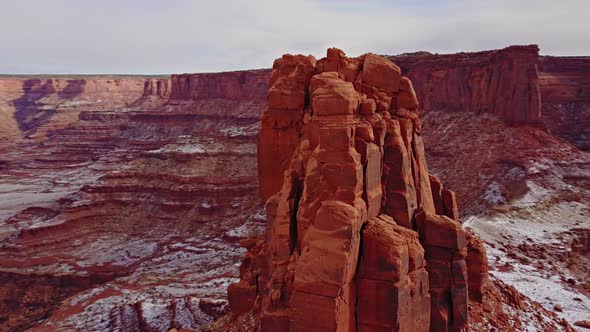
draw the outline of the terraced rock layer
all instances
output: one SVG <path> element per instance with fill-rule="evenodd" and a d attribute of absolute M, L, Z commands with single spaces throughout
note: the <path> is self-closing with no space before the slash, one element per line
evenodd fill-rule
<path fill-rule="evenodd" d="M 445 54 L 415 53 L 390 57 L 405 70 L 409 78 L 416 82 L 415 90 L 422 103 L 422 108 L 427 111 L 434 110 L 460 111 L 495 114 L 509 124 L 517 125 L 528 124 L 539 124 L 541 117 L 541 102 L 538 78 L 539 48 L 535 44 L 526 46 L 512 46 L 499 50 L 470 53 Z"/>
<path fill-rule="evenodd" d="M 541 58 L 540 65 L 540 82 L 542 101 L 543 123 L 552 133 L 566 139 L 583 150 L 590 151 L 590 57 L 554 57 L 546 56 Z"/>
<path fill-rule="evenodd" d="M 255 98 L 236 99 L 168 100 L 166 94 L 158 93 L 157 83 L 146 81 L 144 94 L 128 107 L 114 110 L 81 111 L 77 121 L 52 135 L 41 144 L 24 141 L 3 155 L 6 161 L 2 174 L 0 245 L 1 307 L 0 323 L 3 330 L 22 330 L 32 326 L 38 330 L 144 330 L 166 331 L 171 328 L 197 328 L 223 313 L 226 307 L 225 288 L 237 275 L 237 264 L 242 254 L 237 242 L 244 237 L 258 232 L 263 222 L 261 202 L 257 194 L 255 134 L 259 126 L 258 115 L 265 103 Z"/>
<path fill-rule="evenodd" d="M 42 140 L 52 133 L 61 129 L 78 120 L 78 115 L 83 111 L 105 110 L 123 107 L 132 103 L 142 96 L 144 89 L 145 76 L 76 76 L 48 78 L 1 76 L 0 81 L 0 144 L 10 143 L 21 139 L 28 138 L 36 140 Z"/>

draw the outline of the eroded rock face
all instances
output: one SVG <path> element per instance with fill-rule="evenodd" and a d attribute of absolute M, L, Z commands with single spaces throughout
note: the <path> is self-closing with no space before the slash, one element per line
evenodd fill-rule
<path fill-rule="evenodd" d="M 158 79 L 150 78 L 145 81 L 144 86 L 144 90 L 143 97 L 152 96 L 163 98 L 170 98 L 170 79 L 166 78 Z"/>
<path fill-rule="evenodd" d="M 463 111 L 479 113 L 486 112 L 497 115 L 507 123 L 513 125 L 531 124 L 536 125 L 541 121 L 541 109 L 538 67 L 539 59 L 539 49 L 537 45 L 511 46 L 500 50 L 439 55 L 427 53 L 407 54 L 390 57 L 406 71 L 408 77 L 413 80 L 417 94 L 422 102 L 422 108 L 427 111 L 434 110 Z"/>
<path fill-rule="evenodd" d="M 564 57 L 542 56 L 540 62 L 540 72 L 539 79 L 541 90 L 543 121 L 544 125 L 554 134 L 567 140 L 583 150 L 590 151 L 590 57 Z"/>
<path fill-rule="evenodd" d="M 259 100 L 263 100 L 267 89 L 268 70 L 253 70 L 249 71 L 242 71 L 218 73 L 178 74 L 171 75 L 170 84 L 170 98 L 174 100 L 191 100 L 214 99 L 245 100 L 250 99 Z"/>
<path fill-rule="evenodd" d="M 144 78 L 138 78 L 132 86 L 113 77 L 108 89 L 62 94 L 65 99 L 40 87 L 23 91 L 22 86 L 0 80 L 1 128 L 16 128 L 12 100 L 32 100 L 37 110 L 60 105 L 51 118 L 40 117 L 39 135 L 48 128 L 61 129 L 37 143 L 31 142 L 6 149 L 0 141 L 0 181 L 4 189 L 0 194 L 0 330 L 77 330 L 96 331 L 145 329 L 186 331 L 201 328 L 224 311 L 228 283 L 235 282 L 243 252 L 237 248 L 239 239 L 264 231 L 266 225 L 261 203 L 256 194 L 259 188 L 256 173 L 256 134 L 260 128 L 260 115 L 267 107 L 266 98 L 271 70 L 266 70 L 262 81 L 236 78 L 256 75 L 256 71 L 208 74 L 214 86 L 234 76 L 241 85 L 221 85 L 212 95 L 208 85 L 201 85 L 193 94 L 212 98 L 191 99 L 166 99 L 154 95 L 132 102 L 143 94 Z M 577 183 L 575 201 L 581 195 L 578 188 L 587 186 L 589 160 L 570 145 L 537 128 L 505 127 L 495 116 L 434 111 L 422 115 L 429 170 L 442 178 L 446 187 L 457 189 L 463 219 L 472 211 L 466 210 L 493 177 L 479 177 L 496 171 L 492 164 L 501 159 L 500 168 L 504 173 L 505 160 L 514 160 L 507 170 L 521 164 L 546 182 L 553 172 L 570 183 Z M 487 264 L 467 232 L 467 272 L 469 288 L 469 329 L 475 331 L 523 331 L 525 327 L 548 331 L 572 331 L 556 316 L 490 275 L 487 279 Z M 366 287 L 356 301 L 382 301 L 365 311 L 357 309 L 357 325 L 370 326 L 376 322 L 391 325 L 398 316 L 369 316 L 397 310 L 394 304 L 379 312 L 388 298 L 384 293 L 372 294 L 370 286 L 359 285 L 362 266 L 374 267 L 369 251 L 380 243 L 381 236 L 368 248 L 366 239 L 376 234 L 368 225 L 384 218 L 381 202 L 387 190 L 383 187 L 380 155 L 388 123 L 377 109 L 376 100 L 361 94 L 358 111 L 367 121 L 356 122 L 354 145 L 363 166 L 363 199 L 367 204 L 367 219 L 362 232 L 355 288 Z M 247 261 L 241 266 L 246 293 L 232 292 L 237 298 L 230 300 L 245 312 L 234 321 L 231 314 L 210 325 L 214 331 L 252 331 L 259 326 L 259 313 L 250 311 L 257 299 L 256 280 L 267 265 L 266 240 L 255 238 L 241 242 L 249 250 Z M 520 246 L 533 253 L 547 254 L 544 267 L 534 267 L 539 276 L 560 275 L 574 259 L 584 274 L 588 238 L 584 229 L 573 229 L 570 235 L 548 248 L 543 242 L 500 246 L 508 255 L 521 254 Z M 559 213 L 519 208 L 521 216 L 540 218 L 545 224 L 583 225 L 583 208 L 575 218 L 563 218 L 562 200 L 571 194 L 554 191 L 551 201 L 559 205 Z M 346 58 L 339 50 L 334 52 L 330 63 L 343 68 L 344 80 L 354 84 L 363 64 L 360 58 Z M 301 130 L 315 148 L 321 137 L 311 114 L 304 109 Z M 431 189 L 437 216 L 453 210 L 453 204 L 443 206 L 443 186 L 430 177 Z M 294 181 L 284 212 L 300 210 L 303 182 Z M 499 275 L 506 261 L 501 251 L 491 247 L 490 270 Z M 405 262 L 403 245 L 395 232 L 393 251 L 400 254 L 389 256 L 388 261 Z M 513 230 L 523 228 L 519 223 L 502 233 L 519 240 L 528 237 Z M 407 294 L 387 281 L 380 283 L 393 296 Z M 380 231 L 407 229 L 387 223 L 372 229 Z M 232 91 L 260 91 L 236 100 Z M 582 77 L 566 76 L 561 82 L 582 82 Z M 402 285 L 418 273 L 409 267 Z M 535 299 L 550 309 L 555 305 L 542 297 Z M 413 237 L 405 239 L 409 247 L 419 235 L 408 228 Z M 393 118 L 407 113 L 394 107 Z M 419 297 L 410 297 L 415 309 L 419 307 Z M 548 183 L 544 188 L 561 188 L 563 184 Z M 229 328 L 214 329 L 229 319 Z M 18 133 L 10 130 L 0 130 L 0 135 Z M 577 313 L 567 303 L 563 311 Z M 413 322 L 400 313 L 400 322 Z M 481 302 L 475 297 L 478 288 L 483 297 Z M 72 117 L 73 125 L 60 121 Z M 542 257 L 530 254 L 536 263 Z M 262 83 L 264 88 L 247 85 Z M 587 319 L 579 313 L 574 319 Z"/>
<path fill-rule="evenodd" d="M 478 276 L 472 285 L 480 290 L 475 298 L 481 299 L 481 286 L 487 276 L 485 250 L 472 236 L 468 238 L 459 221 L 455 195 L 429 174 L 425 158 L 421 124 L 417 113 L 419 105 L 411 80 L 401 76 L 401 69 L 387 59 L 373 54 L 348 59 L 340 49 L 328 49 L 327 57 L 317 61 L 311 57 L 286 55 L 275 61 L 270 83 L 268 108 L 264 114 L 259 139 L 259 179 L 267 210 L 267 227 L 265 236 L 242 243 L 248 250 L 241 268 L 241 280 L 228 288 L 230 307 L 235 316 L 253 311 L 260 317 L 259 330 L 267 331 L 464 331 L 468 324 L 468 275 Z M 470 269 L 466 261 L 467 257 L 475 265 Z"/>
<path fill-rule="evenodd" d="M 418 239 L 416 232 L 395 224 L 394 220 L 385 214 L 378 217 L 369 219 L 362 233 L 363 241 L 362 253 L 358 277 L 357 320 L 358 331 L 366 331 L 384 330 L 391 331 L 429 331 L 431 297 L 429 293 L 429 281 L 424 258 L 424 250 Z"/>
<path fill-rule="evenodd" d="M 299 143 L 299 136 L 304 110 L 309 93 L 307 89 L 315 66 L 315 59 L 311 57 L 285 55 L 274 62 L 268 90 L 268 109 L 262 116 L 258 147 L 258 171 L 260 187 L 263 198 L 267 199 L 280 190 L 282 181 L 283 173 L 288 166 L 293 151 Z"/>
<path fill-rule="evenodd" d="M 148 77 L 136 76 L 106 76 L 97 76 L 61 77 L 49 78 L 19 77 L 0 77 L 0 145 L 6 143 L 12 143 L 25 139 L 41 141 L 78 120 L 79 113 L 86 111 L 97 111 L 125 107 L 137 101 L 143 94 L 145 82 L 152 79 Z"/>

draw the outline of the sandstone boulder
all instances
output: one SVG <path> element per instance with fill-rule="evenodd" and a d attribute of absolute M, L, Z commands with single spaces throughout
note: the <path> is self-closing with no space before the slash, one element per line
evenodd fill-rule
<path fill-rule="evenodd" d="M 311 84 L 311 104 L 314 114 L 321 115 L 351 115 L 357 112 L 360 100 L 360 96 L 355 90 L 353 84 L 340 79 L 333 73 L 323 73 L 313 77 Z"/>
<path fill-rule="evenodd" d="M 399 90 L 401 81 L 401 72 L 400 68 L 390 61 L 384 58 L 374 54 L 368 53 L 364 57 L 362 76 L 362 84 L 390 92 L 396 92 Z"/>
<path fill-rule="evenodd" d="M 398 109 L 416 110 L 420 107 L 411 81 L 406 77 L 402 77 L 400 80 L 400 86 L 396 101 L 396 105 Z"/>

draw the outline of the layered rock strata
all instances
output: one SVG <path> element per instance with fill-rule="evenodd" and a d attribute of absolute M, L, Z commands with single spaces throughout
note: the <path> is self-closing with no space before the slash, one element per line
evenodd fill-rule
<path fill-rule="evenodd" d="M 156 79 L 150 78 L 145 81 L 144 86 L 144 91 L 143 96 L 145 97 L 150 96 L 154 96 L 162 98 L 170 98 L 170 79 Z"/>
<path fill-rule="evenodd" d="M 170 98 L 174 100 L 190 100 L 213 99 L 220 98 L 232 100 L 264 100 L 268 84 L 269 69 L 256 70 L 215 73 L 177 74 L 171 75 L 170 89 Z"/>
<path fill-rule="evenodd" d="M 569 141 L 583 150 L 590 151 L 590 57 L 563 57 L 543 56 L 540 61 L 540 84 L 542 101 L 543 123 L 552 133 Z"/>
<path fill-rule="evenodd" d="M 133 103 L 143 95 L 145 81 L 152 79 L 144 76 L 103 76 L 80 76 L 45 78 L 27 77 L 0 77 L 0 143 L 12 143 L 21 139 L 43 140 L 54 133 L 77 121 L 80 113 L 84 111 L 95 111 L 125 107 Z"/>
<path fill-rule="evenodd" d="M 406 71 L 407 76 L 416 83 L 415 89 L 424 110 L 445 110 L 495 114 L 511 125 L 539 124 L 541 119 L 541 108 L 538 67 L 539 61 L 539 49 L 537 45 L 513 46 L 498 50 L 469 53 L 445 54 L 434 54 L 423 52 L 389 57 Z"/>
<path fill-rule="evenodd" d="M 23 143 L 3 154 L 1 159 L 5 161 L 0 177 L 0 331 L 42 330 L 125 331 L 167 331 L 173 328 L 194 330 L 226 312 L 226 286 L 237 279 L 239 262 L 243 254 L 238 245 L 239 240 L 252 234 L 259 234 L 264 224 L 256 174 L 256 135 L 265 103 L 255 98 L 228 99 L 176 100 L 169 106 L 165 97 L 149 95 L 134 106 L 121 107 L 115 110 L 79 109 L 78 120 L 45 139 L 42 144 Z M 104 103 L 118 103 L 119 92 L 113 92 L 112 100 Z"/>
<path fill-rule="evenodd" d="M 248 251 L 241 267 L 241 281 L 229 287 L 228 294 L 231 310 L 237 315 L 253 311 L 260 317 L 259 330 L 266 331 L 461 331 L 467 329 L 468 288 L 474 288 L 474 299 L 481 301 L 482 283 L 486 282 L 485 249 L 475 240 L 469 240 L 459 221 L 455 195 L 428 173 L 418 109 L 419 105 L 411 80 L 401 75 L 400 68 L 387 59 L 370 53 L 351 59 L 340 50 L 332 48 L 322 60 L 300 55 L 285 55 L 274 62 L 268 94 L 268 107 L 263 116 L 258 145 L 259 179 L 262 195 L 266 199 L 267 227 L 265 236 L 242 242 Z M 473 282 L 468 282 L 468 275 L 474 275 Z"/>
<path fill-rule="evenodd" d="M 82 94 L 34 94 L 40 90 L 22 90 L 22 80 L 0 78 L 1 135 L 11 140 L 22 136 L 14 115 L 14 100 L 32 101 L 31 116 L 41 121 L 24 134 L 42 141 L 28 140 L 12 147 L 0 143 L 0 294 L 0 330 L 81 330 L 92 331 L 198 329 L 224 312 L 228 283 L 235 282 L 243 253 L 236 242 L 266 226 L 257 193 L 256 152 L 261 113 L 267 108 L 266 93 L 271 71 L 262 71 L 266 78 L 238 80 L 239 85 L 223 85 L 212 95 L 209 86 L 216 86 L 232 77 L 255 77 L 260 71 L 207 74 L 211 82 L 193 93 L 211 98 L 169 99 L 152 95 L 143 98 L 145 77 L 138 77 L 130 88 L 121 76 L 101 77 L 112 84 L 103 90 L 86 89 Z M 565 316 L 589 320 L 583 281 L 587 268 L 587 234 L 583 228 L 587 202 L 588 156 L 539 128 L 507 127 L 495 117 L 470 113 L 432 111 L 422 115 L 429 171 L 443 179 L 446 187 L 456 189 L 464 219 L 471 211 L 467 210 L 497 180 L 507 201 L 522 193 L 522 171 L 526 171 L 528 180 L 552 181 L 541 185 L 552 193 L 550 197 L 528 206 L 495 218 L 477 230 L 472 218 L 465 221 L 486 240 L 492 273 L 540 302 L 546 309 L 490 275 L 473 237 L 466 233 L 468 250 L 466 259 L 469 289 L 469 329 L 475 331 L 520 331 L 533 328 L 542 331 L 572 331 L 549 310 L 560 302 Z M 562 225 L 552 231 L 561 237 L 561 227 L 571 228 L 574 239 L 567 235 L 549 246 L 529 233 L 530 219 L 541 220 L 543 225 Z M 543 72 L 570 72 L 555 83 L 581 85 L 585 76 L 556 61 L 553 69 L 539 68 Z M 454 198 L 430 177 L 436 214 L 454 213 L 453 205 L 442 206 L 443 197 Z M 257 317 L 251 312 L 239 317 L 246 326 L 234 321 L 221 331 L 250 331 Z M 550 273 L 557 282 L 551 294 L 530 292 Z M 389 223 L 365 223 L 364 239 L 393 228 Z M 524 270 L 530 282 L 524 285 L 505 276 L 510 275 L 508 263 Z M 571 261 L 583 274 L 574 280 L 576 289 L 566 283 Z M 360 250 L 368 259 L 380 249 L 361 241 Z M 381 195 L 384 189 L 370 185 L 371 197 Z M 399 280 L 418 274 L 419 268 L 403 273 Z M 373 321 L 370 310 L 362 314 L 363 322 Z M 399 242 L 398 235 L 386 235 L 383 240 Z M 229 99 L 239 91 L 250 98 Z M 258 242 L 250 240 L 242 244 L 254 248 Z M 209 325 L 228 322 L 228 315 Z M 58 109 L 46 119 L 45 109 Z M 491 229 L 499 242 L 485 235 Z M 561 87 L 555 85 L 552 95 L 559 95 Z M 553 175 L 568 183 L 552 182 Z M 65 115 L 76 123 L 61 122 Z M 370 100 L 361 109 L 372 110 Z M 38 78 L 42 86 L 49 77 Z M 516 217 L 517 223 L 502 223 Z M 561 277 L 566 288 L 558 288 Z M 392 288 L 388 280 L 379 284 Z M 563 302 L 569 297 L 583 300 Z M 478 288 L 483 301 L 478 303 Z M 549 86 L 541 82 L 542 91 Z"/>

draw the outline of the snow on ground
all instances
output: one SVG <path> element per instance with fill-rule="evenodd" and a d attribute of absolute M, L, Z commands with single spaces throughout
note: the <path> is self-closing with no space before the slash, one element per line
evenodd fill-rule
<path fill-rule="evenodd" d="M 485 199 L 489 204 L 493 205 L 497 205 L 504 204 L 508 201 L 506 199 L 502 194 L 502 190 L 500 184 L 496 182 L 492 182 L 486 189 L 483 195 L 483 199 Z"/>
<path fill-rule="evenodd" d="M 245 126 L 230 126 L 220 129 L 221 133 L 230 137 L 243 136 L 252 136 L 256 135 L 259 130 L 260 124 L 257 122 L 253 123 L 253 124 Z"/>
<path fill-rule="evenodd" d="M 68 190 L 48 192 L 40 192 L 34 191 L 39 187 L 33 186 L 22 186 L 6 184 L 2 184 L 0 187 L 0 220 L 4 220 L 30 206 L 41 206 L 49 205 L 65 195 L 72 193 L 72 190 Z"/>
<path fill-rule="evenodd" d="M 516 245 L 528 238 L 532 239 L 536 244 L 545 243 L 556 243 L 557 239 L 557 234 L 589 222 L 585 216 L 587 206 L 578 202 L 561 202 L 547 208 L 538 210 L 528 209 L 525 211 L 510 211 L 503 213 L 470 216 L 465 219 L 464 227 L 472 228 L 485 242 L 496 243 L 504 241 L 516 241 Z"/>
<path fill-rule="evenodd" d="M 257 222 L 247 222 L 237 227 L 229 230 L 224 234 L 231 238 L 246 238 L 251 236 L 255 236 L 261 234 L 263 234 L 265 229 L 265 225 Z"/>
<path fill-rule="evenodd" d="M 565 319 L 573 325 L 574 322 L 580 320 L 590 320 L 590 299 L 564 284 L 560 276 L 548 273 L 533 266 L 523 264 L 513 259 L 508 258 L 505 253 L 495 248 L 488 246 L 486 248 L 491 267 L 491 273 L 506 283 L 514 287 L 522 293 L 544 306 L 548 310 L 556 312 L 560 317 Z M 561 312 L 555 310 L 555 305 L 559 305 L 563 308 Z M 497 256 L 501 260 L 496 260 Z M 569 277 L 566 272 L 566 278 Z"/>
<path fill-rule="evenodd" d="M 581 202 L 552 199 L 550 191 L 534 182 L 527 181 L 529 190 L 523 197 L 484 214 L 470 216 L 465 219 L 464 226 L 472 229 L 486 244 L 491 273 L 506 283 L 513 286 L 519 291 L 571 323 L 581 320 L 590 320 L 590 298 L 578 292 L 562 280 L 572 277 L 566 269 L 557 274 L 549 269 L 554 267 L 539 265 L 549 263 L 546 261 L 540 261 L 530 257 L 530 264 L 525 264 L 514 256 L 507 257 L 513 250 L 518 251 L 517 246 L 524 242 L 533 245 L 545 244 L 549 250 L 564 251 L 570 250 L 560 234 L 573 228 L 590 226 L 588 220 L 589 206 Z M 492 185 L 486 192 L 491 200 L 499 202 Z M 526 331 L 536 331 L 535 327 L 529 326 Z M 563 308 L 561 312 L 554 308 L 558 304 Z"/>
<path fill-rule="evenodd" d="M 184 154 L 205 154 L 207 153 L 212 154 L 229 153 L 238 155 L 241 154 L 250 154 L 256 151 L 256 144 L 252 142 L 245 143 L 241 143 L 222 141 L 210 138 L 204 138 L 194 137 L 192 138 L 183 138 L 157 149 L 148 151 L 145 153 L 152 154 L 181 153 Z"/>

